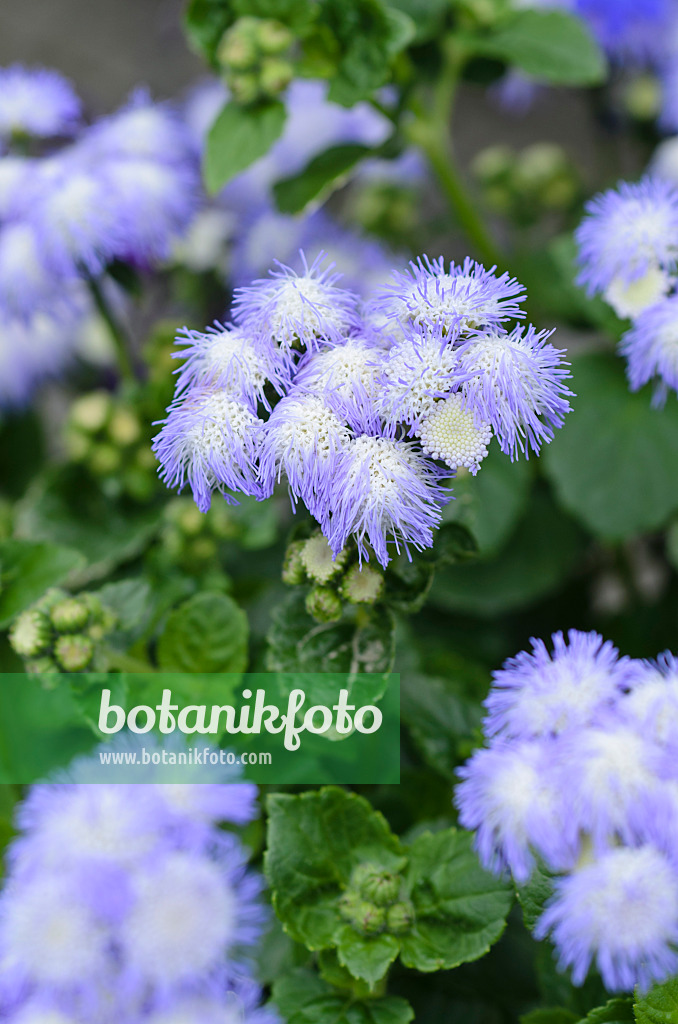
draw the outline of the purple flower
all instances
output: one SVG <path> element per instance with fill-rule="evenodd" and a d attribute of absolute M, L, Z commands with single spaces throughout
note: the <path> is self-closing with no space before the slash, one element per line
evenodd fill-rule
<path fill-rule="evenodd" d="M 114 253 L 118 258 L 146 266 L 169 257 L 175 240 L 185 233 L 199 205 L 200 196 L 197 170 L 189 164 L 178 166 L 151 159 L 109 159 L 103 166 L 111 189 L 109 203 L 125 227 L 124 235 L 115 246 Z"/>
<path fill-rule="evenodd" d="M 603 47 L 617 60 L 630 62 L 655 58 L 661 54 L 666 34 L 670 29 L 675 16 L 672 0 L 576 0 L 574 9 L 590 26 L 595 36 Z"/>
<path fill-rule="evenodd" d="M 489 270 L 467 257 L 462 265 L 452 263 L 446 272 L 443 257 L 432 261 L 425 255 L 411 262 L 408 270 L 392 272 L 393 283 L 377 293 L 373 305 L 388 320 L 432 327 L 439 325 L 446 331 L 468 330 L 491 324 L 498 324 L 509 318 L 523 318 L 525 314 L 519 304 L 524 298 L 524 287 L 506 273 L 500 276 L 496 276 L 494 267 Z"/>
<path fill-rule="evenodd" d="M 676 766 L 675 776 L 678 781 L 678 737 L 675 726 L 678 721 L 678 662 L 672 654 L 666 652 L 654 662 L 636 664 L 629 680 L 630 692 L 619 704 L 619 713 L 627 723 L 634 726 L 643 735 L 658 745 L 672 749 Z"/>
<path fill-rule="evenodd" d="M 318 518 L 326 514 L 331 484 L 337 472 L 341 455 L 349 445 L 350 435 L 345 423 L 319 395 L 293 392 L 278 403 L 265 425 L 261 454 L 261 478 L 265 492 L 269 493 L 285 474 L 293 504 L 297 498 L 301 498 L 311 513 Z"/>
<path fill-rule="evenodd" d="M 620 659 L 616 648 L 598 634 L 570 630 L 566 640 L 561 631 L 552 635 L 553 653 L 549 652 L 544 641 L 532 638 L 532 652 L 524 651 L 509 659 L 493 676 L 493 686 L 485 702 L 488 713 L 484 725 L 486 735 L 522 739 L 559 734 L 571 729 L 580 729 L 592 723 L 600 709 L 611 707 L 619 697 L 628 673 L 628 659 Z"/>
<path fill-rule="evenodd" d="M 375 407 L 378 396 L 378 365 L 380 352 L 368 337 L 357 336 L 349 338 L 342 344 L 307 353 L 300 361 L 294 380 L 295 391 L 318 395 L 328 407 L 334 410 L 341 417 L 355 422 L 365 416 L 366 406 Z"/>
<path fill-rule="evenodd" d="M 440 479 L 449 475 L 423 456 L 418 446 L 411 442 L 380 436 L 371 436 L 364 434 L 352 440 L 337 460 L 336 469 L 329 481 L 327 511 L 319 521 L 335 555 L 342 551 L 350 536 L 356 540 L 361 559 L 369 560 L 368 544 L 383 567 L 390 561 L 389 542 L 399 554 L 403 550 L 410 558 L 410 545 L 419 551 L 433 545 L 433 530 L 439 526 L 442 518 L 441 507 L 449 501 L 450 494 L 440 484 Z"/>
<path fill-rule="evenodd" d="M 654 378 L 659 378 L 653 401 L 654 406 L 662 406 L 666 400 L 669 388 L 678 391 L 678 296 L 672 296 L 652 306 L 640 314 L 631 329 L 625 333 L 620 344 L 620 351 L 627 359 L 627 375 L 631 390 L 636 391 Z"/>
<path fill-rule="evenodd" d="M 529 457 L 530 448 L 538 455 L 542 443 L 553 439 L 554 428 L 560 428 L 570 407 L 567 397 L 573 394 L 564 382 L 570 375 L 563 351 L 548 343 L 553 331 L 537 331 L 530 325 L 517 327 L 509 335 L 498 331 L 479 333 L 460 348 L 455 374 L 456 381 L 461 385 L 465 400 L 465 407 L 473 412 L 478 426 L 489 422 L 498 440 L 501 450 L 515 459 L 519 451 Z"/>
<path fill-rule="evenodd" d="M 357 295 L 337 286 L 339 275 L 332 272 L 335 264 L 323 267 L 326 257 L 321 253 L 309 267 L 302 251 L 303 274 L 298 274 L 289 267 L 279 264 L 279 270 L 271 271 L 269 278 L 256 281 L 248 287 L 237 289 L 233 308 L 235 322 L 252 332 L 264 346 L 273 344 L 289 351 L 296 345 L 309 349 L 319 347 L 321 343 L 338 344 L 357 326 Z"/>
<path fill-rule="evenodd" d="M 594 862 L 584 865 L 567 877 L 556 882 L 555 897 L 539 919 L 535 932 L 538 939 L 550 934 L 556 946 L 560 969 L 571 968 L 574 984 L 582 984 L 592 964 L 598 969 L 607 988 L 613 991 L 631 991 L 637 984 L 644 992 L 655 982 L 661 982 L 678 970 L 678 875 L 675 867 L 658 851 L 649 846 L 611 849 Z"/>
<path fill-rule="evenodd" d="M 13 220 L 0 225 L 0 306 L 9 318 L 29 319 L 38 310 L 57 312 L 64 302 L 63 285 L 51 269 L 47 267 L 42 257 L 40 233 L 35 224 L 27 220 Z"/>
<path fill-rule="evenodd" d="M 267 382 L 272 382 L 278 392 L 283 391 L 278 377 L 284 368 L 275 364 L 274 351 L 267 351 L 255 348 L 248 332 L 231 325 L 225 326 L 215 320 L 215 327 L 207 327 L 205 332 L 183 328 L 176 339 L 177 345 L 184 345 L 183 349 L 175 353 L 173 357 L 186 360 L 178 372 L 177 393 L 199 385 L 210 385 L 227 391 L 230 397 L 243 400 L 255 410 L 258 402 L 270 408 L 264 392 Z"/>
<path fill-rule="evenodd" d="M 103 118 L 87 130 L 79 144 L 88 157 L 101 165 L 110 160 L 128 159 L 151 162 L 157 164 L 171 164 L 183 167 L 194 162 L 190 134 L 180 115 L 168 104 L 154 103 L 145 89 L 138 89 L 133 94 L 125 107 L 109 117 Z"/>
<path fill-rule="evenodd" d="M 459 380 L 455 372 L 458 366 L 459 352 L 455 345 L 458 337 L 454 334 L 450 335 L 440 324 L 434 327 L 422 324 L 418 326 L 408 327 L 402 340 L 397 340 L 379 361 L 377 410 L 389 427 L 402 422 L 412 425 L 429 416 L 435 407 L 436 399 L 449 393 Z"/>
<path fill-rule="evenodd" d="M 153 448 L 161 465 L 160 475 L 169 487 L 182 489 L 188 482 L 199 510 L 205 512 L 210 508 L 212 492 L 218 490 L 230 504 L 238 502 L 226 491 L 231 490 L 260 498 L 264 495 L 257 477 L 257 460 L 262 437 L 263 424 L 248 406 L 217 389 L 203 386 L 191 389 L 171 406 L 161 431 L 154 440 Z"/>
<path fill-rule="evenodd" d="M 10 217 L 21 205 L 21 200 L 27 188 L 38 171 L 41 161 L 12 154 L 0 155 L 0 218 L 4 219 Z"/>
<path fill-rule="evenodd" d="M 458 774 L 462 781 L 456 788 L 455 803 L 458 809 L 460 822 L 464 827 L 476 831 L 475 843 L 482 865 L 497 873 L 509 869 L 517 882 L 526 882 L 535 866 L 535 854 L 542 856 L 553 869 L 560 870 L 571 865 L 577 857 L 577 833 L 565 814 L 559 781 L 552 771 L 552 763 L 558 756 L 558 745 L 556 741 L 545 742 L 532 740 L 511 742 L 502 739 L 494 742 L 491 748 L 477 750 Z"/>
<path fill-rule="evenodd" d="M 80 318 L 75 312 L 70 318 L 65 316 L 58 320 L 44 313 L 36 313 L 28 320 L 0 316 L 0 408 L 22 407 L 30 400 L 36 388 L 46 380 L 62 374 L 68 365 L 74 361 Z"/>
<path fill-rule="evenodd" d="M 636 184 L 622 182 L 618 187 L 594 197 L 586 206 L 587 215 L 577 229 L 575 236 L 579 249 L 578 261 L 581 268 L 578 280 L 592 294 L 605 291 L 617 281 L 626 287 L 651 272 L 662 271 L 670 274 L 675 269 L 678 252 L 678 191 L 668 182 L 655 178 L 646 177 Z"/>
<path fill-rule="evenodd" d="M 81 118 L 81 103 L 71 83 L 56 71 L 45 69 L 27 69 L 18 64 L 0 69 L 0 137 L 6 138 L 15 135 L 29 135 L 39 137 L 70 136 L 78 130 Z"/>

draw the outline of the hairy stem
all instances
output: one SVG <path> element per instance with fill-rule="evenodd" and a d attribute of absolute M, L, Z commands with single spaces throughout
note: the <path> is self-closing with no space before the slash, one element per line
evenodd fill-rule
<path fill-rule="evenodd" d="M 501 261 L 501 254 L 468 192 L 456 165 L 451 132 L 454 105 L 459 79 L 467 58 L 466 53 L 453 37 L 448 37 L 443 44 L 443 65 L 430 103 L 425 105 L 420 98 L 415 98 L 410 105 L 415 118 L 406 128 L 411 141 L 421 149 L 438 180 L 454 215 L 481 260 L 488 265 L 498 265 Z"/>
<path fill-rule="evenodd" d="M 137 377 L 129 348 L 129 340 L 113 312 L 104 294 L 99 281 L 91 275 L 88 279 L 89 290 L 97 310 L 107 326 L 115 349 L 118 366 L 122 379 L 126 381 L 134 381 Z"/>

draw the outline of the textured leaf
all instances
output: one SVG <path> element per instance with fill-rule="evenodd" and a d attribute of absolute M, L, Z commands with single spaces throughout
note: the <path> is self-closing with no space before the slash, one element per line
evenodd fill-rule
<path fill-rule="evenodd" d="M 531 76 L 554 84 L 586 86 L 598 84 L 605 80 L 607 69 L 605 56 L 585 24 L 578 18 L 563 11 L 525 9 L 516 12 L 509 21 L 502 21 L 494 32 L 477 46 L 477 51 L 501 58 Z"/>
<path fill-rule="evenodd" d="M 517 895 L 522 908 L 525 925 L 532 932 L 544 908 L 546 902 L 553 893 L 553 876 L 545 869 L 537 865 L 534 869 L 530 878 L 526 883 L 517 888 Z"/>
<path fill-rule="evenodd" d="M 446 969 L 480 958 L 502 934 L 513 899 L 510 887 L 482 869 L 472 848 L 472 838 L 469 833 L 450 829 L 433 834 L 426 833 L 417 838 L 410 848 L 406 881 L 415 910 L 416 919 L 412 931 L 402 938 L 401 959 L 405 965 L 424 972 Z"/>
<path fill-rule="evenodd" d="M 629 392 L 621 361 L 611 356 L 588 354 L 573 361 L 573 388 L 577 393 L 573 411 L 540 460 L 556 490 L 561 503 L 597 535 L 609 541 L 617 541 L 662 527 L 678 509 L 678 474 L 674 471 L 678 446 L 678 404 L 674 402 L 660 410 L 651 408 L 648 388 L 634 395 Z"/>
<path fill-rule="evenodd" d="M 377 673 L 386 677 L 391 672 L 394 658 L 394 621 L 391 613 L 381 606 L 373 610 L 367 623 L 359 626 L 355 621 L 347 619 L 321 626 L 306 613 L 303 593 L 294 592 L 274 610 L 268 637 L 267 668 L 271 671 L 294 672 L 325 672 L 353 674 L 360 673 Z"/>
<path fill-rule="evenodd" d="M 53 544 L 11 539 L 0 543 L 0 627 L 5 627 L 15 616 L 41 597 L 48 588 L 62 583 L 69 575 L 83 566 L 86 561 L 78 551 Z"/>
<path fill-rule="evenodd" d="M 398 870 L 405 864 L 401 843 L 391 832 L 384 818 L 363 798 L 335 787 L 328 787 L 315 792 L 304 793 L 299 796 L 273 795 L 268 798 L 269 821 L 265 871 L 272 889 L 275 910 L 289 935 L 314 951 L 335 945 L 334 936 L 343 923 L 338 910 L 338 899 L 343 888 L 348 884 L 353 868 L 362 861 L 370 861 L 389 870 Z"/>
<path fill-rule="evenodd" d="M 418 748 L 429 765 L 451 781 L 455 781 L 455 769 L 461 759 L 468 756 L 474 734 L 480 727 L 482 720 L 482 710 L 476 701 L 467 698 L 452 679 L 423 675 L 413 672 L 406 672 L 401 675 L 401 714 Z"/>
<path fill-rule="evenodd" d="M 208 134 L 203 166 L 203 175 L 207 191 L 214 195 L 229 181 L 267 153 L 271 146 L 282 134 L 286 117 L 285 106 L 279 101 L 271 101 L 246 108 L 234 102 L 227 103 L 212 125 Z"/>
<path fill-rule="evenodd" d="M 390 965 L 397 957 L 400 947 L 398 939 L 388 934 L 382 934 L 372 937 L 362 937 L 351 926 L 345 925 L 336 935 L 338 958 L 354 977 L 365 981 L 372 986 L 385 975 Z"/>
<path fill-rule="evenodd" d="M 633 1008 L 637 1024 L 678 1024 L 678 978 L 672 978 L 661 985 L 654 986 L 647 995 L 635 1002 Z"/>
<path fill-rule="evenodd" d="M 464 525 L 475 539 L 481 554 L 489 554 L 498 551 L 509 538 L 526 508 L 533 477 L 533 465 L 525 460 L 510 461 L 493 443 L 488 458 L 483 462 L 480 472 L 474 477 L 469 474 L 461 476 L 453 482 L 454 499 L 444 510 L 445 522 Z"/>
<path fill-rule="evenodd" d="M 577 1024 L 579 1019 L 578 1015 L 571 1010 L 561 1007 L 541 1007 L 521 1016 L 519 1024 Z"/>
<path fill-rule="evenodd" d="M 634 1021 L 634 1010 L 632 998 L 615 998 L 610 1000 L 604 1005 L 591 1010 L 580 1022 L 580 1024 L 625 1024 L 630 1021 Z"/>
<path fill-rule="evenodd" d="M 300 969 L 281 977 L 273 985 L 272 1000 L 288 1024 L 407 1024 L 414 1019 L 414 1012 L 405 999 L 391 996 L 363 1001 L 354 999 L 347 993 L 340 992 L 310 970 Z"/>
<path fill-rule="evenodd" d="M 248 620 L 242 609 L 228 596 L 221 593 L 204 592 L 195 595 L 176 608 L 168 617 L 163 632 L 158 640 L 157 657 L 160 668 L 166 671 L 209 673 L 240 673 L 245 670 L 248 658 Z"/>
<path fill-rule="evenodd" d="M 314 157 L 300 173 L 277 182 L 273 189 L 278 209 L 284 213 L 295 214 L 301 212 L 312 200 L 325 201 L 329 194 L 344 183 L 348 174 L 358 162 L 372 151 L 368 147 L 356 144 L 347 144 L 333 147 Z"/>
<path fill-rule="evenodd" d="M 583 545 L 583 537 L 576 524 L 559 510 L 544 489 L 536 489 L 524 517 L 500 554 L 494 558 L 478 561 L 468 566 L 460 565 L 438 570 L 432 587 L 430 602 L 446 609 L 464 611 L 483 616 L 492 616 L 507 610 L 525 606 L 553 590 L 571 573 Z"/>

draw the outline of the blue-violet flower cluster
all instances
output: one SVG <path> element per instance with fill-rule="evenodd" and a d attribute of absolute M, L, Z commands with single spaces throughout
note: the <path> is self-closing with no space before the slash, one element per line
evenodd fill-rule
<path fill-rule="evenodd" d="M 109 264 L 122 260 L 142 271 L 169 257 L 175 239 L 187 229 L 199 202 L 198 160 L 186 125 L 169 106 L 153 103 L 144 92 L 136 92 L 123 109 L 88 126 L 83 123 L 81 104 L 70 83 L 55 72 L 12 67 L 0 70 L 0 136 L 5 150 L 0 158 L 0 363 L 3 369 L 0 390 L 0 405 L 22 404 L 43 377 L 59 371 L 76 349 L 82 326 L 94 308 L 87 286 L 89 279 L 99 277 Z"/>
<path fill-rule="evenodd" d="M 363 560 L 373 554 L 384 567 L 394 551 L 429 548 L 450 493 L 441 484 L 464 468 L 476 473 L 493 437 L 510 458 L 539 451 L 569 410 L 566 362 L 549 340 L 550 332 L 508 323 L 523 318 L 524 289 L 516 280 L 467 259 L 458 265 L 421 257 L 362 302 L 355 292 L 342 287 L 323 254 L 310 264 L 302 252 L 299 270 L 280 264 L 266 277 L 236 290 L 230 322 L 200 332 L 185 328 L 177 340 L 181 347 L 177 394 L 153 446 L 169 487 L 189 486 L 201 511 L 208 510 L 214 490 L 233 503 L 233 491 L 265 500 L 279 481 L 286 480 L 294 508 L 300 499 L 320 525 L 336 558 L 352 537 Z"/>
<path fill-rule="evenodd" d="M 663 178 L 653 175 L 633 184 L 625 183 L 594 198 L 587 206 L 587 214 L 576 233 L 581 271 L 578 280 L 592 295 L 600 292 L 619 317 L 632 320 L 632 325 L 622 338 L 620 350 L 627 360 L 627 376 L 633 392 L 652 380 L 656 385 L 652 404 L 663 405 L 669 389 L 678 390 L 678 331 L 676 290 L 678 262 L 678 188 Z"/>
<path fill-rule="evenodd" d="M 552 937 L 561 968 L 570 968 L 574 984 L 581 984 L 594 965 L 609 990 L 645 989 L 678 971 L 678 745 L 675 724 L 678 719 L 678 661 L 667 653 L 651 663 L 619 657 L 618 651 L 598 634 L 573 631 L 553 635 L 551 652 L 542 640 L 532 640 L 532 651 L 519 653 L 494 674 L 484 725 L 487 747 L 476 751 L 461 772 L 455 799 L 463 826 L 476 830 L 476 846 L 483 864 L 497 873 L 509 871 L 519 885 L 527 882 L 537 867 L 553 874 L 553 892 L 535 926 L 536 938 Z"/>
<path fill-rule="evenodd" d="M 7 878 L 0 900 L 0 1017 L 12 1024 L 160 1024 L 240 1020 L 247 1024 L 276 1024 L 276 1017 L 259 1006 L 261 993 L 252 973 L 251 954 L 265 921 L 260 877 L 248 868 L 246 851 L 234 833 L 218 828 L 219 823 L 242 825 L 254 818 L 256 788 L 250 784 L 86 784 L 57 782 L 35 785 L 17 813 L 18 836 L 9 847 Z"/>

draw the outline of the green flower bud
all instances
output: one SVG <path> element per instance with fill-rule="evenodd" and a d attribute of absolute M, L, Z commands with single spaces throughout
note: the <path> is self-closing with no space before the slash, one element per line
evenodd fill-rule
<path fill-rule="evenodd" d="M 239 71 L 247 70 L 256 64 L 259 56 L 253 29 L 249 30 L 245 22 L 250 22 L 256 19 L 239 19 L 232 27 L 225 32 L 220 41 L 217 51 L 217 60 L 224 69 Z"/>
<path fill-rule="evenodd" d="M 39 658 L 30 660 L 25 663 L 26 672 L 31 675 L 45 675 L 50 676 L 58 674 L 60 670 L 52 658 L 48 656 L 44 656 Z M 44 683 L 45 689 L 52 689 L 58 684 L 56 680 L 50 681 L 45 679 Z"/>
<path fill-rule="evenodd" d="M 414 921 L 414 908 L 410 902 L 401 901 L 395 903 L 386 910 L 386 929 L 393 934 L 400 935 L 408 932 L 411 928 Z"/>
<path fill-rule="evenodd" d="M 261 95 L 259 83 L 257 77 L 253 74 L 240 74 L 228 79 L 228 84 L 236 101 L 242 105 L 248 105 L 255 102 Z"/>
<path fill-rule="evenodd" d="M 207 520 L 209 528 L 212 534 L 219 539 L 223 540 L 232 538 L 237 536 L 238 530 L 237 525 L 234 521 L 228 510 L 228 506 L 224 502 L 212 506 L 207 516 Z"/>
<path fill-rule="evenodd" d="M 363 603 L 368 604 L 373 604 L 381 597 L 384 589 L 384 577 L 381 572 L 367 565 L 354 565 L 348 570 L 341 584 L 341 594 L 349 602 L 355 604 Z"/>
<path fill-rule="evenodd" d="M 134 500 L 140 502 L 148 501 L 152 496 L 156 488 L 156 478 L 154 474 L 150 474 L 147 470 L 133 466 L 127 468 L 123 474 L 122 479 L 124 490 Z"/>
<path fill-rule="evenodd" d="M 49 613 L 53 607 L 61 601 L 66 600 L 69 596 L 62 588 L 49 588 L 37 602 L 32 607 L 39 611 Z"/>
<path fill-rule="evenodd" d="M 566 154 L 562 147 L 553 143 L 544 142 L 532 144 L 523 150 L 518 159 L 514 179 L 516 187 L 523 191 L 539 188 L 568 168 L 568 162 Z"/>
<path fill-rule="evenodd" d="M 285 584 L 293 586 L 304 583 L 306 579 L 305 571 L 301 556 L 305 543 L 304 541 L 295 541 L 290 544 L 287 549 L 285 554 L 282 571 L 282 580 Z"/>
<path fill-rule="evenodd" d="M 49 618 L 45 613 L 34 606 L 21 613 L 15 621 L 9 633 L 9 641 L 15 652 L 24 658 L 33 659 L 47 650 L 51 644 L 52 633 Z"/>
<path fill-rule="evenodd" d="M 501 179 L 507 179 L 512 172 L 516 162 L 516 155 L 510 147 L 503 145 L 495 145 L 482 150 L 474 159 L 471 165 L 472 172 L 478 181 L 485 185 L 489 185 Z"/>
<path fill-rule="evenodd" d="M 357 890 L 364 899 L 379 906 L 386 906 L 394 902 L 398 897 L 401 886 L 401 880 L 398 875 L 368 864 L 358 865 L 351 876 L 351 887 Z"/>
<path fill-rule="evenodd" d="M 217 545 L 214 539 L 209 537 L 199 537 L 192 540 L 189 544 L 186 551 L 186 559 L 188 563 L 204 563 L 212 561 L 216 558 L 217 552 Z"/>
<path fill-rule="evenodd" d="M 92 450 L 89 460 L 89 465 L 91 470 L 95 475 L 102 476 L 107 476 L 114 473 L 120 468 L 122 461 L 119 449 L 108 443 L 102 443 L 95 446 Z"/>
<path fill-rule="evenodd" d="M 304 542 L 301 551 L 301 562 L 309 578 L 320 583 L 325 583 L 339 572 L 347 557 L 347 553 L 345 549 L 334 559 L 330 546 L 322 534 L 317 534 Z"/>
<path fill-rule="evenodd" d="M 192 501 L 182 508 L 180 513 L 176 521 L 184 535 L 193 537 L 200 533 L 205 524 L 205 516 Z"/>
<path fill-rule="evenodd" d="M 283 53 L 291 46 L 294 38 L 290 30 L 281 22 L 271 19 L 261 21 L 257 29 L 257 43 L 262 53 L 273 56 Z"/>
<path fill-rule="evenodd" d="M 113 413 L 108 425 L 108 435 L 115 444 L 124 447 L 129 447 L 139 440 L 141 436 L 141 425 L 139 419 L 131 410 L 122 407 L 118 407 Z"/>
<path fill-rule="evenodd" d="M 262 64 L 259 77 L 259 81 L 261 92 L 270 97 L 274 97 L 286 89 L 294 77 L 294 68 L 290 62 L 277 58 L 266 58 Z"/>
<path fill-rule="evenodd" d="M 336 621 L 340 619 L 342 614 L 342 603 L 338 595 L 332 590 L 325 587 L 315 586 L 306 597 L 305 606 L 308 613 L 318 622 L 325 623 Z"/>
<path fill-rule="evenodd" d="M 78 399 L 72 404 L 69 417 L 69 421 L 71 426 L 89 434 L 94 434 L 103 430 L 111 413 L 112 405 L 111 395 L 104 391 L 95 391 Z"/>
<path fill-rule="evenodd" d="M 340 915 L 357 931 L 366 935 L 374 935 L 380 933 L 384 928 L 386 921 L 386 913 L 384 909 L 357 897 L 349 891 L 342 896 L 339 905 Z"/>
<path fill-rule="evenodd" d="M 627 86 L 623 98 L 625 107 L 630 116 L 639 121 L 650 121 L 655 119 L 660 112 L 662 101 L 662 92 L 660 83 L 656 77 L 648 74 L 636 76 Z"/>
<path fill-rule="evenodd" d="M 58 665 L 66 672 L 77 672 L 85 670 L 90 664 L 94 653 L 94 642 L 90 637 L 82 634 L 66 635 L 58 637 L 54 647 L 54 654 Z"/>
<path fill-rule="evenodd" d="M 50 618 L 54 627 L 58 632 L 69 633 L 77 632 L 83 629 L 88 621 L 90 612 L 87 602 L 77 597 L 70 597 L 56 604 L 50 609 Z"/>

